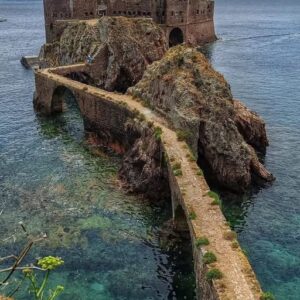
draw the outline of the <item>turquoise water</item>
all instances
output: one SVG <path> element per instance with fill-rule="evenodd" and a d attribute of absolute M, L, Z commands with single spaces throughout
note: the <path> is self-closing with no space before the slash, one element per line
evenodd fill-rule
<path fill-rule="evenodd" d="M 193 299 L 193 282 L 191 254 L 187 242 L 173 238 L 171 244 L 166 244 L 164 224 L 170 217 L 170 208 L 168 202 L 164 206 L 151 204 L 144 200 L 124 194 L 116 181 L 116 173 L 120 162 L 118 157 L 94 154 L 84 141 L 81 120 L 75 111 L 57 118 L 38 119 L 32 110 L 33 79 L 31 72 L 23 70 L 18 61 L 23 54 L 36 53 L 43 42 L 42 9 L 40 1 L 0 1 L 0 15 L 8 19 L 8 23 L 0 23 L 0 227 L 1 255 L 17 250 L 22 243 L 17 223 L 22 219 L 31 232 L 46 231 L 52 244 L 41 245 L 35 248 L 31 256 L 55 254 L 62 256 L 66 262 L 56 281 L 66 286 L 66 291 L 61 299 L 179 299 Z M 232 87 L 233 94 L 259 113 L 266 121 L 271 145 L 265 158 L 266 165 L 278 179 L 271 187 L 256 190 L 249 196 L 237 200 L 230 199 L 224 208 L 226 215 L 239 235 L 239 240 L 248 253 L 251 262 L 264 289 L 272 291 L 278 300 L 300 300 L 300 150 L 300 83 L 299 79 L 300 61 L 300 3 L 296 1 L 248 1 L 218 0 L 216 4 L 216 27 L 220 40 L 206 50 L 215 67 L 226 76 Z"/>
<path fill-rule="evenodd" d="M 249 1 L 217 0 L 216 5 L 216 21 L 217 33 L 220 39 L 208 49 L 209 56 L 216 69 L 223 73 L 231 85 L 234 96 L 242 100 L 251 108 L 259 113 L 266 120 L 270 144 L 265 160 L 266 166 L 277 178 L 276 182 L 270 187 L 254 191 L 252 197 L 245 196 L 242 204 L 237 201 L 231 201 L 225 207 L 226 214 L 239 234 L 239 240 L 248 253 L 250 260 L 261 283 L 265 290 L 271 290 L 278 300 L 300 300 L 300 136 L 300 1 Z"/>
<path fill-rule="evenodd" d="M 170 202 L 153 204 L 142 198 L 128 195 L 121 189 L 116 177 L 121 158 L 102 153 L 88 144 L 83 131 L 82 120 L 71 97 L 68 97 L 68 113 L 49 118 L 37 117 L 33 110 L 32 99 L 34 84 L 32 72 L 23 69 L 19 62 L 21 55 L 37 54 L 44 37 L 42 1 L 6 1 L 0 0 L 0 15 L 9 21 L 0 24 L 0 223 L 0 256 L 18 253 L 24 245 L 24 235 L 18 223 L 22 220 L 30 234 L 47 233 L 48 239 L 44 242 L 37 244 L 31 252 L 28 261 L 32 261 L 37 257 L 48 255 L 58 255 L 64 259 L 65 265 L 57 272 L 52 284 L 61 284 L 65 286 L 65 291 L 59 299 L 65 300 L 88 299 L 110 300 L 115 299 L 194 299 L 194 280 L 192 256 L 190 242 L 179 237 L 170 230 L 167 222 L 171 217 Z M 22 291 L 16 295 L 16 299 L 30 299 Z"/>

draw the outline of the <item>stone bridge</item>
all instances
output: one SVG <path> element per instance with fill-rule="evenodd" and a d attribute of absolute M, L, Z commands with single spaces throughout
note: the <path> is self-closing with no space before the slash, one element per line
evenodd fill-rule
<path fill-rule="evenodd" d="M 193 247 L 193 254 L 196 278 L 197 292 L 197 299 L 210 300 L 259 300 L 262 294 L 261 288 L 249 263 L 227 223 L 222 213 L 219 205 L 212 205 L 213 199 L 209 193 L 209 188 L 196 162 L 190 160 L 190 151 L 185 142 L 178 141 L 176 133 L 169 128 L 165 120 L 135 100 L 131 96 L 109 92 L 73 80 L 66 77 L 69 73 L 84 72 L 88 66 L 84 64 L 35 71 L 36 89 L 34 103 L 36 110 L 45 115 L 63 111 L 64 99 L 64 93 L 66 89 L 72 92 L 79 106 L 84 122 L 85 129 L 101 133 L 102 130 L 112 132 L 107 138 L 111 146 L 119 151 L 130 146 L 130 142 L 124 139 L 124 127 L 129 118 L 133 118 L 136 111 L 144 115 L 145 119 L 152 122 L 162 129 L 161 140 L 163 150 L 167 158 L 167 162 L 169 181 L 172 197 L 173 216 L 175 220 L 183 214 L 188 227 Z M 214 269 L 220 270 L 223 274 L 222 278 L 209 280 L 207 275 L 211 275 Z M 214 262 L 209 264 L 205 263 L 209 252 L 213 252 L 218 259 Z M 176 176 L 174 169 L 174 161 L 180 162 L 182 176 Z"/>

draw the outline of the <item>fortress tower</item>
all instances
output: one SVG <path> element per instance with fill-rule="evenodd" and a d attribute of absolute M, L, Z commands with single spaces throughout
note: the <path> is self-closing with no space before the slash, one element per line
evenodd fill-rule
<path fill-rule="evenodd" d="M 194 45 L 201 44 L 215 40 L 215 34 L 213 17 L 214 13 L 214 1 L 208 0 L 44 0 L 44 9 L 46 33 L 46 42 L 50 43 L 58 37 L 59 25 L 62 21 L 81 19 L 92 19 L 99 18 L 104 15 L 113 16 L 140 17 L 151 18 L 163 28 L 171 46 L 184 42 Z"/>

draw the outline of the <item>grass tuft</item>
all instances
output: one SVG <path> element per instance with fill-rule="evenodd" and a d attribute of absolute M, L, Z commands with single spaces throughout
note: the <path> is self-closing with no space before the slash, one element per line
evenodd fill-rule
<path fill-rule="evenodd" d="M 197 171 L 197 175 L 199 176 L 203 176 L 204 175 L 202 170 L 201 169 Z"/>
<path fill-rule="evenodd" d="M 218 194 L 212 191 L 210 191 L 206 194 L 210 197 L 213 198 L 213 202 L 212 200 L 211 205 L 217 205 L 221 206 L 221 202 L 220 198 Z"/>
<path fill-rule="evenodd" d="M 194 210 L 191 210 L 189 214 L 189 218 L 190 220 L 194 220 L 198 217 L 197 216 Z"/>
<path fill-rule="evenodd" d="M 161 139 L 162 132 L 163 132 L 161 128 L 159 127 L 155 127 L 154 132 L 154 136 L 156 140 L 160 141 Z"/>
<path fill-rule="evenodd" d="M 183 174 L 181 169 L 176 169 L 178 170 L 173 170 L 173 174 L 177 177 L 180 176 L 184 175 Z"/>
<path fill-rule="evenodd" d="M 213 263 L 217 261 L 217 259 L 216 255 L 212 252 L 209 251 L 207 252 L 203 255 L 203 260 L 204 264 L 209 264 Z"/>
<path fill-rule="evenodd" d="M 205 246 L 209 245 L 209 241 L 208 238 L 203 236 L 204 237 L 200 237 L 196 239 L 196 243 L 195 243 L 197 248 L 200 248 L 201 246 Z"/>
<path fill-rule="evenodd" d="M 218 279 L 221 279 L 223 277 L 223 273 L 219 270 L 215 268 L 213 269 L 212 269 L 206 273 L 206 278 L 209 282 L 210 281 Z"/>
<path fill-rule="evenodd" d="M 265 292 L 261 295 L 260 300 L 275 300 L 275 298 L 273 294 L 269 292 Z"/>

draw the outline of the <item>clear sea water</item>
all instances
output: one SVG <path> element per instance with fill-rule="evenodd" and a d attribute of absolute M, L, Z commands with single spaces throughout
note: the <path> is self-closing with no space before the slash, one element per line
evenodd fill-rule
<path fill-rule="evenodd" d="M 24 70 L 19 61 L 22 55 L 37 54 L 44 40 L 42 1 L 16 1 L 0 0 L 0 15 L 9 21 L 0 24 L 0 257 L 20 251 L 25 242 L 18 222 L 22 220 L 31 234 L 46 232 L 49 237 L 47 241 L 35 246 L 27 260 L 34 260 L 37 256 L 58 255 L 64 259 L 65 264 L 52 280 L 52 284 L 61 284 L 65 286 L 65 291 L 58 299 L 88 300 L 194 299 L 194 279 L 191 246 L 188 241 L 174 236 L 170 239 L 166 238 L 169 233 L 166 223 L 171 217 L 170 202 L 163 205 L 152 204 L 138 197 L 126 195 L 119 186 L 116 176 L 120 163 L 120 158 L 98 153 L 86 145 L 81 118 L 75 108 L 69 107 L 68 113 L 53 118 L 40 118 L 35 115 L 32 105 L 32 99 L 34 84 L 32 71 Z M 21 292 L 16 295 L 16 299 L 32 299 Z"/>
<path fill-rule="evenodd" d="M 137 197 L 127 195 L 117 186 L 116 173 L 120 162 L 118 157 L 94 154 L 85 144 L 80 119 L 74 110 L 59 117 L 45 119 L 37 117 L 32 110 L 33 76 L 19 65 L 21 55 L 36 54 L 44 38 L 42 10 L 42 1 L 16 1 L 0 0 L 0 16 L 8 19 L 7 23 L 0 23 L 0 239 L 1 245 L 0 256 L 18 249 L 22 243 L 17 224 L 21 219 L 31 232 L 46 231 L 51 242 L 35 247 L 32 256 L 53 254 L 62 256 L 66 262 L 64 267 L 58 274 L 56 281 L 65 285 L 66 290 L 60 299 L 193 299 L 193 283 L 192 262 L 188 241 L 174 239 L 171 244 L 166 243 L 162 233 L 165 223 L 170 217 L 170 208 L 168 203 L 163 206 L 151 204 Z M 275 1 L 218 0 L 216 4 L 216 27 L 219 40 L 207 49 L 207 53 L 216 69 L 223 73 L 231 85 L 234 96 L 242 100 L 265 119 L 270 140 L 270 145 L 264 162 L 278 179 L 272 186 L 254 191 L 250 197 L 246 195 L 241 199 L 228 201 L 224 208 L 227 217 L 237 232 L 240 243 L 246 251 L 264 290 L 269 290 L 280 300 L 300 300 L 300 177 L 300 9 L 300 2 L 287 0 Z"/>
<path fill-rule="evenodd" d="M 250 197 L 245 196 L 242 203 L 233 201 L 225 206 L 226 215 L 233 225 L 238 234 L 240 242 L 247 252 L 253 267 L 264 289 L 272 291 L 276 298 L 282 300 L 300 300 L 300 294 L 300 112 L 300 1 L 282 0 L 257 0 L 253 1 L 239 0 L 216 0 L 216 23 L 217 33 L 220 40 L 209 47 L 208 53 L 214 67 L 222 73 L 230 83 L 235 97 L 245 102 L 247 106 L 259 113 L 266 122 L 270 143 L 265 160 L 266 167 L 273 172 L 277 179 L 272 186 L 257 191 Z"/>

